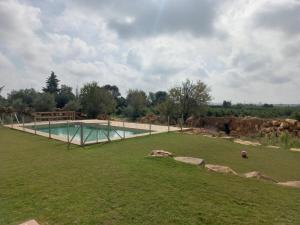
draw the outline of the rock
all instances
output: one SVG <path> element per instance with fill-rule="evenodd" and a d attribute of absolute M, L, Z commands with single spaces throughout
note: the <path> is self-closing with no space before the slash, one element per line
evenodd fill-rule
<path fill-rule="evenodd" d="M 230 167 L 218 165 L 208 164 L 206 166 L 205 164 L 205 169 L 206 167 L 208 171 L 211 171 L 220 173 L 229 174 L 238 175 L 235 171 L 230 168 Z"/>
<path fill-rule="evenodd" d="M 292 151 L 299 152 L 300 152 L 300 148 L 291 148 L 290 150 Z"/>
<path fill-rule="evenodd" d="M 25 222 L 21 224 L 18 225 L 39 225 L 35 220 L 31 220 L 26 222 Z"/>
<path fill-rule="evenodd" d="M 261 144 L 257 142 L 245 141 L 240 139 L 236 139 L 235 141 L 234 139 L 234 142 L 239 144 L 246 145 L 256 146 L 260 146 Z"/>
<path fill-rule="evenodd" d="M 285 122 L 293 126 L 297 125 L 297 122 L 299 121 L 292 119 L 285 119 Z"/>
<path fill-rule="evenodd" d="M 282 122 L 280 125 L 280 126 L 282 129 L 286 129 L 289 128 L 289 123 L 285 122 Z"/>
<path fill-rule="evenodd" d="M 205 163 L 204 159 L 191 157 L 176 157 L 174 158 L 177 162 L 178 161 L 194 165 L 204 166 L 205 164 Z"/>
<path fill-rule="evenodd" d="M 247 151 L 243 150 L 242 152 L 241 150 L 241 156 L 242 158 L 246 158 L 247 159 L 248 158 L 248 154 Z"/>
<path fill-rule="evenodd" d="M 161 150 L 152 150 L 150 154 L 148 155 L 155 157 L 172 157 L 173 155 L 173 153 L 167 151 Z"/>
<path fill-rule="evenodd" d="M 275 149 L 280 149 L 280 147 L 279 146 L 275 146 L 269 145 L 265 147 Z"/>
<path fill-rule="evenodd" d="M 277 183 L 277 181 L 272 178 L 260 173 L 261 172 L 255 171 L 251 171 L 253 172 L 250 172 L 243 174 L 244 177 L 249 178 L 255 178 L 260 180 L 264 180 L 271 181 Z"/>
<path fill-rule="evenodd" d="M 288 181 L 286 182 L 280 182 L 278 183 L 279 185 L 293 187 L 300 188 L 300 181 Z"/>
<path fill-rule="evenodd" d="M 212 135 L 208 134 L 207 134 L 202 135 L 205 137 L 212 138 L 217 138 Z"/>
<path fill-rule="evenodd" d="M 280 126 L 281 123 L 279 122 L 281 121 L 275 120 L 273 121 L 272 122 L 273 127 L 274 126 L 278 126 L 276 127 Z"/>
<path fill-rule="evenodd" d="M 234 137 L 228 136 L 227 136 L 222 136 L 224 137 L 219 137 L 226 140 L 231 140 L 229 141 L 234 140 Z"/>

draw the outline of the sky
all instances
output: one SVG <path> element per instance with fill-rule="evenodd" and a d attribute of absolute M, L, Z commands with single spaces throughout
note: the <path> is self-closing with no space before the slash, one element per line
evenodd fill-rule
<path fill-rule="evenodd" d="M 124 96 L 129 89 L 141 89 L 147 92 L 152 91 L 167 90 L 181 83 L 188 78 L 193 81 L 201 80 L 210 87 L 213 102 L 231 101 L 235 103 L 275 103 L 296 104 L 300 103 L 300 0 L 121 0 L 6 0 L 0 0 L 0 86 L 5 85 L 2 95 L 6 95 L 9 91 L 24 88 L 33 88 L 41 90 L 52 70 L 56 73 L 61 83 L 80 88 L 86 83 L 96 81 L 100 85 L 110 84 L 118 86 Z"/>

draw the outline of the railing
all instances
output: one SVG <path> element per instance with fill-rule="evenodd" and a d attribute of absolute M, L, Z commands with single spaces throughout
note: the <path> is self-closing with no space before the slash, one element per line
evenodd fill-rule
<path fill-rule="evenodd" d="M 77 121 L 68 120 L 59 122 L 50 120 L 38 123 L 35 116 L 32 124 L 25 124 L 26 120 L 23 115 L 19 115 L 20 121 L 17 116 L 12 113 L 8 114 L 10 121 L 9 127 L 14 128 L 20 128 L 24 131 L 28 131 L 37 134 L 45 136 L 45 133 L 43 134 L 39 131 L 38 126 L 43 125 L 46 129 L 48 134 L 46 136 L 50 139 L 55 138 L 53 139 L 63 140 L 67 142 L 68 150 L 72 144 L 76 144 L 83 147 L 86 145 L 96 143 L 114 140 L 122 140 L 126 138 L 126 128 L 138 129 L 142 129 L 150 135 L 155 131 L 157 131 L 155 127 L 151 122 L 142 124 L 122 121 L 115 121 L 113 127 L 110 120 L 105 121 L 96 123 L 85 123 Z M 67 135 L 63 138 L 55 135 L 54 127 L 61 123 L 67 124 Z M 92 129 L 85 133 L 84 125 L 94 126 Z M 168 127 L 163 131 L 170 131 L 169 118 L 168 116 Z M 77 125 L 79 126 L 71 130 L 70 125 Z M 4 122 L 3 115 L 1 113 L 0 117 L 3 124 Z M 100 132 L 102 137 L 100 140 L 99 137 Z M 90 138 L 92 135 L 96 135 L 92 139 Z M 17 123 L 19 124 L 14 124 L 14 118 Z M 25 126 L 32 126 L 29 129 Z M 120 127 L 120 131 L 115 127 Z M 182 122 L 180 125 L 182 131 Z"/>

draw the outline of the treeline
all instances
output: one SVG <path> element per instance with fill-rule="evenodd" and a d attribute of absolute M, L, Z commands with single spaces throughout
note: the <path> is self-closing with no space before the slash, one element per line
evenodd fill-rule
<path fill-rule="evenodd" d="M 300 106 L 277 105 L 267 104 L 260 105 L 250 104 L 237 104 L 233 105 L 230 101 L 224 101 L 222 105 L 209 105 L 207 112 L 207 116 L 222 117 L 228 116 L 243 117 L 247 116 L 263 118 L 292 118 L 296 119 L 300 121 Z"/>
<path fill-rule="evenodd" d="M 237 104 L 233 105 L 230 101 L 224 101 L 222 105 L 209 105 L 211 98 L 209 88 L 201 81 L 194 83 L 189 80 L 187 80 L 180 85 L 172 88 L 167 92 L 162 91 L 146 93 L 142 90 L 129 90 L 126 96 L 122 96 L 117 86 L 109 84 L 102 86 L 95 82 L 87 83 L 79 90 L 73 91 L 72 87 L 62 84 L 53 71 L 46 81 L 45 86 L 40 93 L 34 89 L 28 89 L 14 90 L 9 93 L 6 98 L 0 97 L 0 112 L 16 112 L 29 114 L 35 111 L 52 111 L 56 110 L 73 111 L 79 112 L 88 118 L 121 117 L 132 120 L 136 120 L 144 117 L 157 118 L 161 121 L 166 121 L 168 117 L 172 122 L 177 122 L 182 119 L 185 121 L 191 116 L 197 117 L 202 116 L 218 117 L 231 116 L 243 117 L 248 116 L 264 118 L 294 118 L 300 120 L 300 106 L 276 106 L 269 104 L 260 105 L 244 104 Z M 0 91 L 5 87 L 0 87 Z"/>
<path fill-rule="evenodd" d="M 72 87 L 63 84 L 59 84 L 60 82 L 56 75 L 53 71 L 47 79 L 45 86 L 40 93 L 34 89 L 28 89 L 14 90 L 9 93 L 6 98 L 0 97 L 0 111 L 4 112 L 7 111 L 31 114 L 30 113 L 36 111 L 50 111 L 59 110 L 80 112 L 88 118 L 96 118 L 108 116 L 123 117 L 127 118 L 131 120 L 136 120 L 142 117 L 152 115 L 159 117 L 161 121 L 166 121 L 168 117 L 171 121 L 177 121 L 179 118 L 185 120 L 191 116 L 203 116 L 207 113 L 208 103 L 211 99 L 209 88 L 201 80 L 194 83 L 188 79 L 179 86 L 174 87 L 167 92 L 163 91 L 146 93 L 142 90 L 129 90 L 125 97 L 121 96 L 118 87 L 114 85 L 107 85 L 101 86 L 95 82 L 85 84 L 80 90 L 73 92 Z"/>

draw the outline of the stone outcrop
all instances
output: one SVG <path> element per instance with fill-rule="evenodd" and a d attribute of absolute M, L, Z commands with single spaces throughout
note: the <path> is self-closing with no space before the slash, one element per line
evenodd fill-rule
<path fill-rule="evenodd" d="M 300 137 L 300 121 L 295 120 L 291 119 L 280 119 L 276 120 L 268 119 L 264 119 L 253 117 L 213 117 L 195 118 L 191 117 L 186 121 L 189 127 L 190 126 L 196 127 L 200 128 L 199 131 L 207 131 L 204 133 L 209 133 L 208 131 L 215 133 L 224 132 L 231 135 L 236 137 L 241 136 L 247 136 L 256 135 L 267 136 L 274 135 L 278 137 L 281 133 L 286 132 L 296 137 Z"/>
<path fill-rule="evenodd" d="M 167 151 L 161 150 L 152 150 L 149 155 L 149 156 L 158 157 L 172 157 L 173 155 L 173 153 Z"/>
<path fill-rule="evenodd" d="M 205 167 L 208 171 L 216 172 L 221 173 L 228 174 L 239 175 L 236 172 L 229 167 L 225 166 L 217 165 L 210 164 L 206 164 Z"/>
<path fill-rule="evenodd" d="M 201 166 L 204 166 L 205 164 L 205 163 L 204 159 L 191 157 L 174 157 L 174 160 L 189 164 Z"/>

